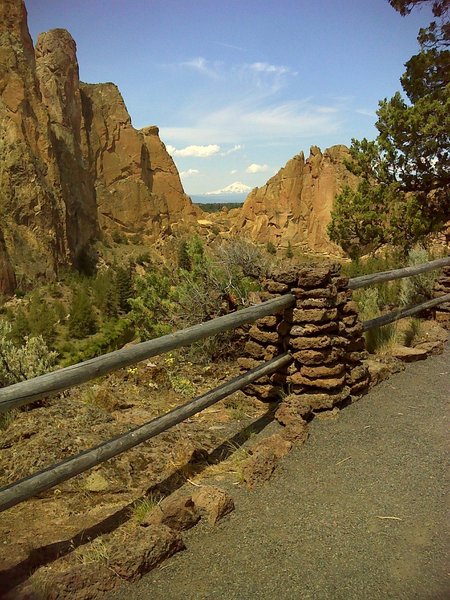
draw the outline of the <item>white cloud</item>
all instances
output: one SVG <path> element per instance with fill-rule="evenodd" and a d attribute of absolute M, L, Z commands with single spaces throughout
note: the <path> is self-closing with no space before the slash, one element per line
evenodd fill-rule
<path fill-rule="evenodd" d="M 221 153 L 221 156 L 227 156 L 233 153 L 242 149 L 244 147 L 240 144 L 235 144 L 232 148 L 228 150 Z"/>
<path fill-rule="evenodd" d="M 263 62 L 256 62 L 249 65 L 249 68 L 254 71 L 260 73 L 268 73 L 272 74 L 281 75 L 288 73 L 292 73 L 291 69 L 288 67 L 280 65 L 273 65 Z"/>
<path fill-rule="evenodd" d="M 233 144 L 237 140 L 244 142 L 275 139 L 279 142 L 285 139 L 312 137 L 335 134 L 340 131 L 343 117 L 339 109 L 334 106 L 326 107 L 315 104 L 314 99 L 265 104 L 260 99 L 253 96 L 242 101 L 226 105 L 212 112 L 191 113 L 189 125 L 185 127 L 160 128 L 162 139 L 166 139 L 180 143 L 189 143 L 193 138 L 223 144 Z"/>
<path fill-rule="evenodd" d="M 171 145 L 166 145 L 166 149 L 172 156 L 187 157 L 197 157 L 204 158 L 212 156 L 216 154 L 220 151 L 220 146 L 216 144 L 211 144 L 202 146 L 198 145 L 189 145 L 182 149 L 178 149 Z"/>
<path fill-rule="evenodd" d="M 232 175 L 237 173 L 238 172 L 237 169 L 234 169 L 230 171 L 230 175 L 231 173 Z"/>
<path fill-rule="evenodd" d="M 185 177 L 183 178 L 194 176 L 199 174 L 199 170 L 195 169 L 188 169 L 188 170 L 180 172 L 180 177 Z"/>
<path fill-rule="evenodd" d="M 269 166 L 266 164 L 263 165 L 259 164 L 253 163 L 247 167 L 246 172 L 249 173 L 254 174 L 259 173 L 266 172 L 269 170 Z"/>
<path fill-rule="evenodd" d="M 192 60 L 180 63 L 180 66 L 189 68 L 215 79 L 219 78 L 218 70 L 221 64 L 220 62 L 212 62 L 202 57 L 197 57 Z"/>
<path fill-rule="evenodd" d="M 251 187 L 241 182 L 237 181 L 221 189 L 216 190 L 214 191 L 208 192 L 204 195 L 215 195 L 226 194 L 241 193 L 245 193 L 251 190 Z"/>
<path fill-rule="evenodd" d="M 358 109 L 357 108 L 356 113 L 373 118 L 376 118 L 377 116 L 375 111 L 373 111 L 366 109 Z"/>

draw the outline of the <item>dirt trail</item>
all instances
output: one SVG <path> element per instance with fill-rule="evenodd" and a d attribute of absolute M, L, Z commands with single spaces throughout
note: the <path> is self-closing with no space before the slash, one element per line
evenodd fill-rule
<path fill-rule="evenodd" d="M 135 600 L 143 598 L 181 600 L 257 599 L 298 600 L 387 600 L 438 600 L 450 597 L 450 566 L 446 559 L 449 543 L 447 446 L 447 410 L 450 396 L 450 346 L 444 354 L 413 365 L 380 385 L 357 403 L 345 409 L 337 420 L 315 422 L 306 445 L 290 453 L 270 483 L 251 492 L 234 489 L 237 510 L 229 519 L 210 531 L 198 527 L 185 536 L 188 548 L 135 584 L 122 587 L 110 596 L 111 600 Z"/>

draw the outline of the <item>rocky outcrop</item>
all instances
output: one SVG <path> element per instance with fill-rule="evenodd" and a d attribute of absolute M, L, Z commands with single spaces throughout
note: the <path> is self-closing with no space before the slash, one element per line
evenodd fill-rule
<path fill-rule="evenodd" d="M 28 31 L 26 10 L 22 0 L 4 0 L 0 5 L 0 150 L 2 165 L 0 176 L 0 212 L 4 237 L 0 250 L 0 278 L 3 291 L 14 285 L 14 271 L 21 282 L 55 276 L 62 265 L 82 268 L 91 245 L 101 230 L 108 232 L 119 229 L 124 233 L 141 233 L 153 239 L 178 220 L 194 221 L 200 212 L 184 193 L 176 168 L 159 137 L 157 127 L 149 127 L 139 131 L 134 129 L 120 93 L 114 84 L 87 85 L 80 82 L 75 42 L 66 30 L 56 29 L 40 35 L 35 50 Z"/>
<path fill-rule="evenodd" d="M 100 84 L 81 84 L 81 91 L 86 138 L 84 149 L 95 184 L 100 227 L 105 231 L 120 230 L 125 233 L 142 233 L 155 238 L 172 223 L 182 218 L 187 221 L 193 220 L 199 212 L 184 193 L 177 170 L 159 137 L 157 127 L 151 126 L 139 131 L 133 128 L 121 94 L 113 83 Z"/>
<path fill-rule="evenodd" d="M 234 230 L 250 236 L 254 240 L 262 243 L 271 242 L 278 246 L 287 246 L 288 242 L 295 246 L 317 251 L 338 251 L 336 246 L 331 243 L 327 234 L 327 229 L 335 196 L 345 184 L 354 185 L 356 179 L 345 167 L 344 160 L 350 156 L 346 146 L 336 145 L 322 152 L 315 145 L 311 148 L 309 157 L 306 161 L 302 152 L 293 158 L 273 177 L 262 188 L 256 188 L 249 194 L 239 215 Z"/>
<path fill-rule="evenodd" d="M 26 276 L 32 278 L 39 274 L 47 276 L 55 272 L 60 264 L 68 261 L 70 252 L 66 236 L 65 211 L 48 112 L 43 104 L 37 79 L 34 49 L 27 27 L 26 12 L 23 2 L 16 0 L 4 0 L 0 5 L 0 148 L 2 167 L 0 174 L 0 211 L 6 247 L 13 267 L 21 281 Z"/>

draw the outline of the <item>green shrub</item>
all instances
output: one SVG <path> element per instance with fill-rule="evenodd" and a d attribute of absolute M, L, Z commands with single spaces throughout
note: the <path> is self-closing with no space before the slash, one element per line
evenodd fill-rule
<path fill-rule="evenodd" d="M 439 275 L 439 271 L 431 271 L 425 273 L 405 278 L 400 281 L 400 293 L 399 297 L 401 306 L 408 306 L 420 303 L 432 298 L 434 285 L 436 280 Z M 415 266 L 429 261 L 429 257 L 427 251 L 422 248 L 413 248 L 408 254 L 408 266 Z"/>
<path fill-rule="evenodd" d="M 74 292 L 72 302 L 70 308 L 70 312 L 68 320 L 68 331 L 71 337 L 78 339 L 80 339 L 95 333 L 97 329 L 97 323 L 91 300 L 85 288 L 81 287 Z"/>
<path fill-rule="evenodd" d="M 272 255 L 276 255 L 276 251 L 277 251 L 275 246 L 270 240 L 268 243 L 267 241 L 266 248 L 267 252 Z"/>
<path fill-rule="evenodd" d="M 20 345 L 15 344 L 11 339 L 11 324 L 5 321 L 0 321 L 0 387 L 10 385 L 26 379 L 30 379 L 51 371 L 56 363 L 57 356 L 57 352 L 51 352 L 41 336 L 31 337 L 25 337 L 25 341 Z"/>

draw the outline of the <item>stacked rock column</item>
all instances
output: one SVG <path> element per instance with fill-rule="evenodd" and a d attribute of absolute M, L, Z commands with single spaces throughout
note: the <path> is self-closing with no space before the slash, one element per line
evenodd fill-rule
<path fill-rule="evenodd" d="M 435 284 L 433 292 L 433 296 L 437 298 L 450 293 L 450 267 L 444 267 L 440 275 Z M 445 328 L 450 330 L 450 301 L 437 306 L 435 310 L 435 320 Z"/>
<path fill-rule="evenodd" d="M 265 360 L 287 350 L 291 353 L 293 360 L 284 373 L 277 373 L 248 387 L 245 391 L 263 400 L 273 399 L 277 396 L 286 396 L 303 406 L 301 414 L 330 408 L 348 400 L 351 395 L 363 392 L 368 386 L 368 373 L 361 361 L 365 358 L 364 339 L 356 305 L 351 299 L 351 291 L 347 290 L 348 279 L 340 275 L 340 265 L 329 264 L 322 266 L 301 266 L 275 273 L 265 282 L 266 298 L 288 293 L 296 297 L 295 306 L 276 318 L 265 317 L 252 326 L 249 333 L 250 339 L 245 348 L 246 357 L 238 361 L 244 369 L 255 367 L 261 360 Z"/>

